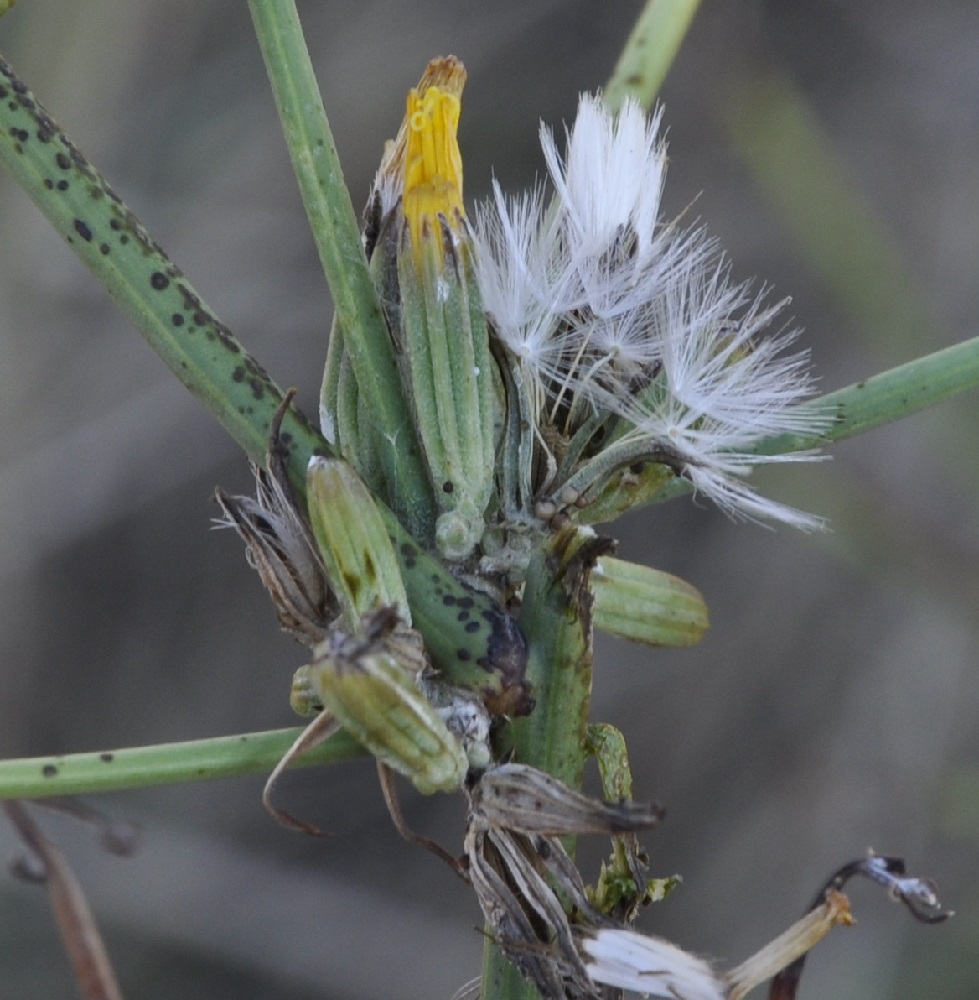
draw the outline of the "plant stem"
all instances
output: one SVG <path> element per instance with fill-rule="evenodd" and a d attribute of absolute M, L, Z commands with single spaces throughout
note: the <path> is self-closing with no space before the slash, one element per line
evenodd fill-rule
<path fill-rule="evenodd" d="M 95 276 L 173 372 L 213 414 L 253 459 L 262 460 L 267 443 L 268 425 L 283 395 L 258 363 L 246 353 L 105 180 L 61 130 L 4 60 L 0 59 L 0 159 L 70 247 Z"/>
<path fill-rule="evenodd" d="M 832 424 L 819 435 L 783 435 L 766 438 L 749 451 L 755 454 L 768 455 L 807 450 L 857 435 L 910 415 L 979 385 L 979 336 L 927 355 L 800 405 L 832 414 Z"/>
<path fill-rule="evenodd" d="M 50 757 L 11 759 L 0 761 L 0 799 L 88 794 L 270 772 L 281 759 L 302 731 L 302 727 L 124 749 Z M 364 756 L 364 749 L 343 731 L 305 755 L 294 766 L 302 767 L 328 763 Z"/>
<path fill-rule="evenodd" d="M 316 246 L 334 300 L 337 325 L 342 331 L 359 387 L 378 428 L 377 445 L 388 482 L 399 484 L 389 497 L 398 515 L 413 534 L 423 539 L 431 538 L 436 515 L 429 480 L 417 444 L 390 336 L 369 270 L 353 206 L 343 179 L 339 158 L 313 71 L 295 4 L 290 0 L 249 0 L 249 6 L 280 116 L 288 148 Z"/>
<path fill-rule="evenodd" d="M 604 543 L 590 535 L 571 528 L 551 538 L 546 547 L 535 552 L 529 568 L 519 620 L 529 644 L 528 678 L 534 686 L 537 706 L 530 716 L 509 722 L 501 742 L 522 762 L 538 767 L 575 788 L 580 788 L 586 753 L 586 739 L 592 680 L 592 641 L 591 602 L 586 579 Z M 481 997 L 486 1000 L 533 1000 L 539 995 L 500 952 L 490 939 L 484 949 Z M 573 857 L 574 842 L 565 844 Z"/>
<path fill-rule="evenodd" d="M 518 760 L 538 767 L 575 788 L 580 787 L 585 757 L 585 743 L 592 682 L 592 643 L 591 598 L 586 587 L 590 561 L 588 546 L 594 540 L 571 528 L 553 538 L 531 558 L 519 621 L 529 645 L 528 678 L 533 685 L 537 705 L 531 715 L 511 722 L 507 728 L 508 738 Z"/>
<path fill-rule="evenodd" d="M 651 106 L 682 42 L 701 0 L 650 0 L 640 15 L 611 76 L 604 89 L 605 101 L 609 108 L 617 111 L 628 97 L 636 99 L 646 110 Z"/>

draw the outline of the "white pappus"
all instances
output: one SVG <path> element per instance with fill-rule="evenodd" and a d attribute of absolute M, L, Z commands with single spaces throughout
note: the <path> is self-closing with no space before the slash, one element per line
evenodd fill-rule
<path fill-rule="evenodd" d="M 753 519 L 774 519 L 805 528 L 820 526 L 820 520 L 759 496 L 741 479 L 757 464 L 818 458 L 812 450 L 776 455 L 754 454 L 758 442 L 785 433 L 816 438 L 828 419 L 813 406 L 798 406 L 812 391 L 807 352 L 791 350 L 797 330 L 766 330 L 787 303 L 768 304 L 746 284 L 731 281 L 729 264 L 704 229 L 661 218 L 661 196 L 667 161 L 665 144 L 659 137 L 661 110 L 649 117 L 631 100 L 614 116 L 598 96 L 582 95 L 563 158 L 551 130 L 541 125 L 541 140 L 553 197 L 540 190 L 510 198 L 494 183 L 494 196 L 476 208 L 474 230 L 478 276 L 486 312 L 530 394 L 538 427 L 550 424 L 568 439 L 586 416 L 607 413 L 627 423 L 626 436 L 671 450 L 693 487 L 732 515 Z"/>

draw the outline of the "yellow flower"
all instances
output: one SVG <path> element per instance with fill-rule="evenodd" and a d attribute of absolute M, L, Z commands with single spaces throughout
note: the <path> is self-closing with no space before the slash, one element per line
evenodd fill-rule
<path fill-rule="evenodd" d="M 407 106 L 408 137 L 406 154 L 403 210 L 416 254 L 421 244 L 422 235 L 440 213 L 445 216 L 450 225 L 463 214 L 462 195 L 462 163 L 456 135 L 460 111 L 459 97 L 438 87 L 432 87 L 422 94 L 414 89 L 409 92 Z"/>
<path fill-rule="evenodd" d="M 407 224 L 416 260 L 420 260 L 423 234 L 437 232 L 435 225 L 440 214 L 454 231 L 460 232 L 464 212 L 462 196 L 462 159 L 458 144 L 457 131 L 466 72 L 458 58 L 450 56 L 431 61 L 419 84 L 408 93 L 406 115 L 396 140 L 387 148 L 380 174 L 401 190 L 403 215 Z"/>

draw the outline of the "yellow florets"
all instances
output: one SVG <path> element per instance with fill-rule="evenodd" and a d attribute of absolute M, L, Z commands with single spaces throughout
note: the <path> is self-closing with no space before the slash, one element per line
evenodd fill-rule
<path fill-rule="evenodd" d="M 416 254 L 420 253 L 422 235 L 428 225 L 430 231 L 438 215 L 442 214 L 454 229 L 464 214 L 462 198 L 462 161 L 457 139 L 457 130 L 461 106 L 459 96 L 462 80 L 454 87 L 432 86 L 423 91 L 412 89 L 408 94 L 406 120 L 406 145 L 404 159 L 403 213 L 409 229 Z"/>

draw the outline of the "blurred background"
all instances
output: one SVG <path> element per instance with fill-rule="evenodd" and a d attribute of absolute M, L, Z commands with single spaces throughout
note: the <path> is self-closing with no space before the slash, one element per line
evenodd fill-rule
<path fill-rule="evenodd" d="M 713 626 L 698 649 L 661 652 L 598 639 L 593 717 L 622 727 L 630 742 L 638 797 L 664 801 L 668 820 L 645 840 L 655 874 L 682 873 L 683 886 L 644 915 L 641 927 L 732 965 L 797 918 L 826 876 L 870 848 L 906 856 L 913 872 L 933 876 L 957 918 L 940 928 L 921 927 L 867 884 L 852 887 L 858 927 L 834 935 L 809 959 L 802 998 L 963 998 L 979 996 L 979 708 L 975 667 L 979 640 L 979 397 L 973 394 L 832 449 L 832 462 L 760 477 L 765 493 L 829 518 L 831 531 L 815 536 L 736 523 L 690 498 L 637 513 L 615 527 L 622 553 L 677 573 L 703 590 Z M 286 689 L 305 652 L 278 632 L 272 609 L 234 534 L 211 531 L 213 486 L 251 491 L 244 458 L 156 358 L 6 174 L 0 180 L 0 757 L 45 756 L 292 726 Z M 671 152 L 665 211 L 698 216 L 730 251 L 737 278 L 756 278 L 792 300 L 823 389 L 827 391 L 979 333 L 979 8 L 970 0 L 811 0 L 802 4 L 705 2 L 662 90 Z M 260 808 L 261 777 L 103 796 L 97 806 L 143 826 L 143 851 L 131 861 L 106 858 L 78 825 L 46 820 L 87 891 L 130 999 L 445 1000 L 480 968 L 479 912 L 471 892 L 433 858 L 402 843 L 387 818 L 371 765 L 363 761 L 289 775 L 280 785 L 279 804 L 334 831 L 325 843 L 283 831 Z M 245 5 L 239 1 L 24 0 L 0 22 L 0 49 L 238 336 L 313 413 L 332 308 L 300 205 Z M 308 1 L 300 9 L 355 206 L 363 205 L 384 141 L 399 127 L 405 94 L 432 55 L 457 53 L 470 70 L 461 129 L 468 199 L 484 196 L 494 172 L 511 191 L 541 176 L 537 123 L 570 121 L 580 92 L 606 81 L 641 5 L 637 0 L 500 0 L 493 4 L 423 0 Z M 74 996 L 42 890 L 0 876 L 0 996 L 13 998 Z M 459 844 L 465 812 L 461 796 L 424 799 L 403 789 L 409 823 L 449 844 Z M 607 846 L 583 850 L 587 875 Z M 5 826 L 0 851 L 17 850 Z"/>

